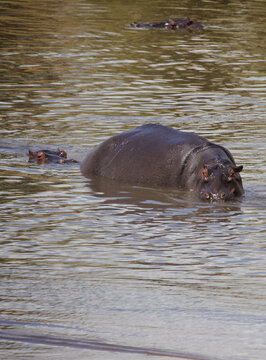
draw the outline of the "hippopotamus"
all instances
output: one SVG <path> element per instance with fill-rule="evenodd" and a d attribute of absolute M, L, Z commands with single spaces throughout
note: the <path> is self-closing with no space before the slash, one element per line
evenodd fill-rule
<path fill-rule="evenodd" d="M 172 30 L 177 30 L 175 29 L 183 30 L 194 31 L 203 29 L 203 25 L 198 22 L 191 20 L 189 17 L 185 19 L 178 19 L 170 18 L 166 21 L 160 22 L 144 23 L 140 23 L 134 22 L 130 24 L 131 27 L 150 28 L 166 28 Z"/>
<path fill-rule="evenodd" d="M 131 130 L 123 132 L 104 141 L 90 151 L 81 164 L 81 172 L 86 177 L 98 176 L 124 183 L 133 184 L 139 184 L 164 187 L 175 187 L 192 191 L 202 199 L 211 201 L 218 200 L 232 200 L 244 194 L 240 173 L 244 166 L 236 166 L 233 156 L 225 147 L 209 141 L 203 137 L 190 132 L 181 131 L 170 127 L 157 124 L 146 124 Z"/>
<path fill-rule="evenodd" d="M 48 150 L 41 150 L 34 152 L 33 153 L 30 149 L 29 152 L 29 162 L 35 162 L 35 161 L 39 164 L 45 164 L 49 162 L 57 163 L 61 164 L 66 163 L 78 162 L 76 160 L 72 159 L 67 159 L 67 153 L 59 148 L 58 147 L 56 151 Z"/>

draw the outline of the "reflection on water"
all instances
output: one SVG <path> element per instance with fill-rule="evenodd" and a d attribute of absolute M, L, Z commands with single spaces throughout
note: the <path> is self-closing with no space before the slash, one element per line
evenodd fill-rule
<path fill-rule="evenodd" d="M 2 73 L 0 81 L 0 162 L 1 254 L 0 271 L 1 341 L 0 358 L 19 358 L 52 359 L 103 359 L 143 359 L 151 356 L 196 359 L 264 359 L 266 355 L 265 338 L 265 125 L 265 51 L 263 35 L 264 23 L 258 20 L 265 9 L 264 1 L 194 2 L 190 0 L 164 2 L 160 0 L 131 2 L 98 0 L 58 1 L 7 0 L 1 5 L 0 60 Z M 97 178 L 87 180 L 81 176 L 78 164 L 64 166 L 57 164 L 40 165 L 28 163 L 28 150 L 64 148 L 70 158 L 83 159 L 89 148 L 115 134 L 147 122 L 160 122 L 180 129 L 193 131 L 230 149 L 238 163 L 244 164 L 243 181 L 246 192 L 242 201 L 211 204 L 199 201 L 190 194 L 179 190 L 123 185 Z M 206 25 L 203 31 L 195 33 L 183 33 L 157 29 L 134 29 L 127 26 L 134 21 L 144 22 L 166 20 L 169 16 L 181 18 L 188 16 Z"/>

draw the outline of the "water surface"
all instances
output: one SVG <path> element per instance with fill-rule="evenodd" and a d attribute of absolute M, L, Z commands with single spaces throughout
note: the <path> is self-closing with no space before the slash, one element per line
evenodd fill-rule
<path fill-rule="evenodd" d="M 175 357 L 181 359 L 266 359 L 266 315 L 265 176 L 265 66 L 264 25 L 265 3 L 261 1 L 240 2 L 235 0 L 223 2 L 209 1 L 123 1 L 52 1 L 8 0 L 1 4 L 0 57 L 0 160 L 1 256 L 0 321 L 0 359 L 134 359 Z M 42 166 L 28 163 L 27 150 L 64 148 L 70 157 L 81 160 L 90 148 L 110 136 L 149 122 L 160 123 L 196 133 L 229 148 L 238 164 L 243 164 L 244 199 L 233 203 L 205 203 L 180 190 L 121 185 L 98 179 L 84 179 L 80 173 L 78 164 Z M 170 16 L 183 18 L 188 16 L 206 25 L 203 31 L 194 33 L 136 29 L 128 26 L 133 21 L 145 22 L 166 20 Z"/>

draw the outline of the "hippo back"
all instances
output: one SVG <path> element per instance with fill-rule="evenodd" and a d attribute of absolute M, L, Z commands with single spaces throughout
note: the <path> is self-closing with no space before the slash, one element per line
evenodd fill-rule
<path fill-rule="evenodd" d="M 180 185 L 182 180 L 179 175 L 184 172 L 184 165 L 188 160 L 189 154 L 193 153 L 194 149 L 202 148 L 213 144 L 204 138 L 195 134 L 181 131 L 168 127 L 157 124 L 148 124 L 112 137 L 103 142 L 90 152 L 81 165 L 81 170 L 84 176 L 98 175 L 123 182 L 148 184 L 164 186 L 173 186 Z"/>

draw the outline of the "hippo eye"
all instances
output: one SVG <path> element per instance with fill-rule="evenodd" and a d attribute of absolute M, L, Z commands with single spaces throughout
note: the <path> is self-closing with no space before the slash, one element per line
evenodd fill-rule
<path fill-rule="evenodd" d="M 205 166 L 202 170 L 202 181 L 206 183 L 207 182 L 209 181 L 210 173 L 209 171 Z"/>
<path fill-rule="evenodd" d="M 65 158 L 67 158 L 67 154 L 63 149 L 61 152 L 60 150 L 59 156 Z"/>
<path fill-rule="evenodd" d="M 224 175 L 224 178 L 227 183 L 229 183 L 235 181 L 240 182 L 241 180 L 240 175 L 236 173 L 234 174 L 230 175 L 232 176 Z"/>
<path fill-rule="evenodd" d="M 37 153 L 37 158 L 39 159 L 43 159 L 45 156 L 46 155 L 42 152 L 38 152 L 40 153 Z"/>

